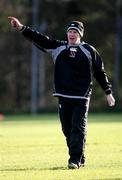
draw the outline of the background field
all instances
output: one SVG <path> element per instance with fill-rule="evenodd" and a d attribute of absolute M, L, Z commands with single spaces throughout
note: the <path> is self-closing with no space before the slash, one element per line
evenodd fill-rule
<path fill-rule="evenodd" d="M 57 115 L 51 114 L 46 115 L 30 116 L 8 116 L 4 118 L 6 119 L 0 121 L 0 180 L 66 180 L 109 180 L 117 180 L 122 179 L 122 114 L 90 114 L 89 116 L 88 129 L 86 151 L 86 155 L 87 163 L 86 167 L 82 168 L 78 170 L 68 170 L 67 165 L 68 156 L 67 149 L 64 136 L 62 134 L 60 124 Z"/>

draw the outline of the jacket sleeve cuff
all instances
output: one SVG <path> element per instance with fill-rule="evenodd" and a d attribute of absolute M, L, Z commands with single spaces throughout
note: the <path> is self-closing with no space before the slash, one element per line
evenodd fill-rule
<path fill-rule="evenodd" d="M 26 26 L 22 26 L 22 29 L 21 27 L 20 32 L 23 32 L 26 28 Z"/>
<path fill-rule="evenodd" d="M 107 89 L 106 91 L 105 89 L 105 94 L 107 95 L 112 94 L 112 90 L 111 89 Z"/>

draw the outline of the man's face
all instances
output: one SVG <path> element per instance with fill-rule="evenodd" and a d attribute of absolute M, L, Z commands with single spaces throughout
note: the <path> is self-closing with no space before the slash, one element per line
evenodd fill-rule
<path fill-rule="evenodd" d="M 73 45 L 79 44 L 80 42 L 80 38 L 81 38 L 79 33 L 75 30 L 73 29 L 71 29 L 67 32 L 68 44 Z"/>

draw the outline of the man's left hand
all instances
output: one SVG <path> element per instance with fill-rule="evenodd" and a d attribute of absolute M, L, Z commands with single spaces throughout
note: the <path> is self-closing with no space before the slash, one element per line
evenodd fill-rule
<path fill-rule="evenodd" d="M 115 100 L 112 94 L 110 94 L 106 96 L 107 100 L 109 106 L 114 106 L 115 104 Z"/>

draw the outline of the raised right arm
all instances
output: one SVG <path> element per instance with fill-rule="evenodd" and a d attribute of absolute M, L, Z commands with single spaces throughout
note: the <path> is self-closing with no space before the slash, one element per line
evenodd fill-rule
<path fill-rule="evenodd" d="M 10 20 L 12 28 L 13 27 L 21 31 L 23 35 L 34 43 L 38 48 L 49 49 L 55 49 L 65 43 L 63 42 L 65 41 L 62 41 L 51 39 L 47 36 L 43 35 L 37 31 L 34 30 L 30 28 L 23 25 L 17 18 L 13 17 L 8 17 Z"/>

